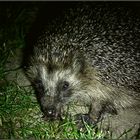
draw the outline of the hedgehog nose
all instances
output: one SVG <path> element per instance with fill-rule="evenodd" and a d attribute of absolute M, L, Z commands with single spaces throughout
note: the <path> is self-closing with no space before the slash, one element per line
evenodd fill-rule
<path fill-rule="evenodd" d="M 47 107 L 46 110 L 46 116 L 50 118 L 55 118 L 56 116 L 56 108 L 53 106 L 49 106 L 51 107 Z"/>

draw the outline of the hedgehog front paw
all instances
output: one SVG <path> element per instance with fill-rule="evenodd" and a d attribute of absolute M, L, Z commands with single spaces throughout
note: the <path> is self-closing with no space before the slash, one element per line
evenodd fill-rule
<path fill-rule="evenodd" d="M 75 116 L 76 124 L 77 126 L 79 131 L 85 131 L 85 126 L 86 124 L 91 126 L 95 126 L 97 122 L 90 118 L 89 114 L 78 114 Z"/>

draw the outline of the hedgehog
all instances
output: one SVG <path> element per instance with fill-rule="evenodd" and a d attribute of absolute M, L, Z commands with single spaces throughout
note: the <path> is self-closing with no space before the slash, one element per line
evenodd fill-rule
<path fill-rule="evenodd" d="M 24 56 L 23 61 L 23 66 L 24 72 L 35 90 L 35 92 L 38 102 L 46 120 L 52 120 L 62 119 L 66 114 L 74 116 L 78 119 L 82 117 L 87 122 L 91 122 L 94 124 L 98 124 L 110 116 L 114 118 L 110 121 L 114 122 L 120 119 L 115 119 L 120 115 L 121 120 L 126 119 L 126 117 L 122 117 L 125 111 L 129 117 L 129 113 L 134 114 L 131 116 L 137 116 L 137 123 L 140 123 L 140 58 L 140 38 L 139 40 L 140 32 L 140 25 L 139 27 L 140 20 L 138 16 L 133 16 L 132 10 L 125 7 L 111 5 L 104 3 L 96 4 L 82 2 L 70 8 L 65 9 L 61 16 L 54 18 L 47 23 L 41 34 L 32 44 L 32 52 Z M 136 122 L 134 120 L 133 126 Z M 129 118 L 127 122 L 129 122 Z"/>

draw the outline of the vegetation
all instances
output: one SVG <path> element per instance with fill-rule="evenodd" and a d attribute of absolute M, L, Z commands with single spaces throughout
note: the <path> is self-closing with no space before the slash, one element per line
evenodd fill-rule
<path fill-rule="evenodd" d="M 85 133 L 81 132 L 79 132 L 76 128 L 75 122 L 74 121 L 65 119 L 64 121 L 60 122 L 59 121 L 53 122 L 46 122 L 41 118 L 41 114 L 40 109 L 36 101 L 36 99 L 33 93 L 33 90 L 29 87 L 30 88 L 21 87 L 16 84 L 12 82 L 10 82 L 0 88 L 0 138 L 4 139 L 9 138 L 23 139 L 27 138 L 46 139 L 57 138 L 66 139 L 78 139 L 85 138 L 83 139 L 103 138 L 103 135 L 100 133 L 95 133 L 89 126 L 85 124 L 86 128 Z"/>

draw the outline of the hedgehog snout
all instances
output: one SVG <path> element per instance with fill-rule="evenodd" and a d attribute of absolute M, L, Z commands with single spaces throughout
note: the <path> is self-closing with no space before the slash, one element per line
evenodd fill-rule
<path fill-rule="evenodd" d="M 51 121 L 55 120 L 60 119 L 60 112 L 57 110 L 55 106 L 51 105 L 47 107 L 46 107 L 43 112 L 44 114 L 45 121 L 46 120 L 51 120 Z"/>

